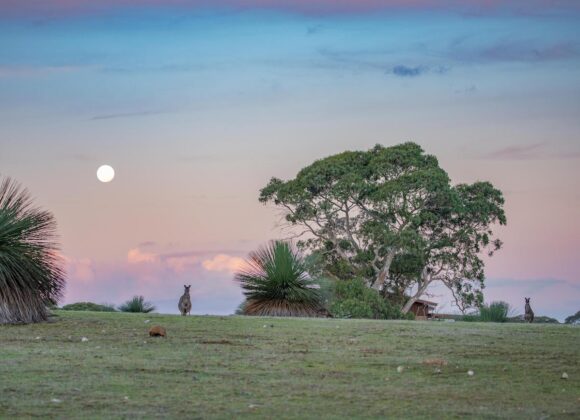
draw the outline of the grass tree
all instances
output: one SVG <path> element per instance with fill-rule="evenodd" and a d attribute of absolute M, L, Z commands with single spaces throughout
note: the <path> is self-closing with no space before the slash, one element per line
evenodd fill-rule
<path fill-rule="evenodd" d="M 0 179 L 0 324 L 13 323 L 30 323 L 46 320 L 48 316 L 47 305 L 55 305 L 63 293 L 65 278 L 61 259 L 58 255 L 58 244 L 56 240 L 56 223 L 53 215 L 34 206 L 28 191 L 9 178 Z"/>
<path fill-rule="evenodd" d="M 118 307 L 119 311 L 123 312 L 144 313 L 148 313 L 153 311 L 157 308 L 151 303 L 145 301 L 143 296 L 134 296 L 133 298 L 127 301 Z"/>
<path fill-rule="evenodd" d="M 317 316 L 321 307 L 321 298 L 313 280 L 309 278 L 304 260 L 298 252 L 291 244 L 281 241 L 272 241 L 267 245 L 251 253 L 245 267 L 236 273 L 235 277 L 240 283 L 246 297 L 246 302 L 242 305 L 241 312 L 246 315 L 271 316 Z"/>

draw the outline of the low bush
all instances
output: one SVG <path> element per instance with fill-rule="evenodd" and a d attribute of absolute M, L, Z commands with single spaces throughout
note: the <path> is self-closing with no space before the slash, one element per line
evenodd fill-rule
<path fill-rule="evenodd" d="M 576 314 L 568 316 L 565 320 L 565 323 L 568 324 L 580 324 L 580 312 L 579 310 Z"/>
<path fill-rule="evenodd" d="M 479 317 L 481 322 L 495 322 L 502 323 L 507 321 L 510 310 L 510 305 L 506 302 L 500 301 L 490 303 L 489 305 L 483 305 L 480 309 Z"/>
<path fill-rule="evenodd" d="M 115 312 L 116 310 L 113 305 L 105 304 L 98 304 L 90 302 L 78 302 L 71 304 L 65 305 L 61 308 L 62 310 L 77 311 L 87 311 L 108 312 Z"/>
<path fill-rule="evenodd" d="M 341 318 L 359 318 L 382 319 L 412 319 L 414 315 L 402 314 L 401 309 L 393 305 L 386 300 L 375 290 L 368 287 L 363 280 L 357 279 L 346 281 L 341 280 L 334 283 L 334 295 L 331 300 L 329 306 L 329 311 L 334 317 Z"/>
<path fill-rule="evenodd" d="M 553 324 L 559 324 L 560 322 L 556 319 L 551 317 L 545 316 L 536 316 L 533 321 L 534 323 Z"/>
<path fill-rule="evenodd" d="M 500 301 L 490 303 L 489 305 L 483 305 L 479 308 L 479 312 L 465 315 L 460 318 L 461 321 L 468 322 L 495 322 L 500 323 L 509 322 L 513 318 L 509 318 L 511 311 L 510 305 L 506 302 Z"/>

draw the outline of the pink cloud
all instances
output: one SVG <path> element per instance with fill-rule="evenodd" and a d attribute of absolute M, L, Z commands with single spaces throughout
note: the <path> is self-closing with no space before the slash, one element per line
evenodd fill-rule
<path fill-rule="evenodd" d="M 82 283 L 87 283 L 95 279 L 95 272 L 92 260 L 88 258 L 74 259 L 66 256 L 62 256 L 65 263 L 65 269 L 68 278 L 73 278 Z"/>
<path fill-rule="evenodd" d="M 219 254 L 210 259 L 207 259 L 202 262 L 202 266 L 209 271 L 220 271 L 233 273 L 245 265 L 245 260 L 241 258 L 228 255 L 224 254 Z"/>
<path fill-rule="evenodd" d="M 192 266 L 198 263 L 201 258 L 195 255 L 185 255 L 183 256 L 176 256 L 166 257 L 164 260 L 166 265 L 170 268 L 177 273 L 182 273 L 192 268 Z"/>
<path fill-rule="evenodd" d="M 132 264 L 157 262 L 159 259 L 157 255 L 153 253 L 142 252 L 139 248 L 135 248 L 128 251 L 127 259 L 128 263 Z"/>

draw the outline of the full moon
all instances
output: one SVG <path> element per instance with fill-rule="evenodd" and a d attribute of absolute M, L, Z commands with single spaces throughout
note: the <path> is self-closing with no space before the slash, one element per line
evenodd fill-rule
<path fill-rule="evenodd" d="M 115 175 L 115 171 L 114 170 L 111 166 L 107 165 L 103 165 L 98 168 L 97 172 L 97 176 L 98 180 L 104 183 L 106 183 L 112 181 Z"/>

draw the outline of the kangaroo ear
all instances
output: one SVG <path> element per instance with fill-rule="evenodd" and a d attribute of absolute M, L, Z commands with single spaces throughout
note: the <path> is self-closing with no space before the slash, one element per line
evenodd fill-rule
<path fill-rule="evenodd" d="M 191 286 L 192 285 L 187 286 L 190 288 Z"/>

